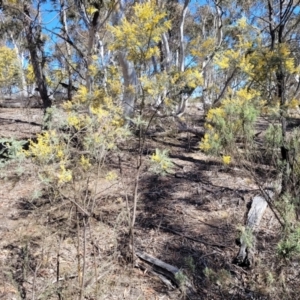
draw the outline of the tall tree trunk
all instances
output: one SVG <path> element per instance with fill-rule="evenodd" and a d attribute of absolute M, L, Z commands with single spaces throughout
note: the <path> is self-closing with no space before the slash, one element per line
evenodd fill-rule
<path fill-rule="evenodd" d="M 165 70 L 168 72 L 170 71 L 172 56 L 170 49 L 168 40 L 167 35 L 168 34 L 164 33 L 162 35 L 162 42 L 164 55 L 163 56 L 163 60 L 162 64 Z"/>
<path fill-rule="evenodd" d="M 126 118 L 130 118 L 133 116 L 135 105 L 135 89 L 137 85 L 137 78 L 135 70 L 133 63 L 127 60 L 125 54 L 120 51 L 119 51 L 118 55 L 118 59 L 122 69 L 122 71 L 124 82 L 123 100 L 124 110 L 124 117 Z"/>
<path fill-rule="evenodd" d="M 287 138 L 286 134 L 287 126 L 286 111 L 285 104 L 286 106 L 285 87 L 285 77 L 282 66 L 280 61 L 276 73 L 276 84 L 277 88 L 276 95 L 280 102 L 280 112 L 281 124 L 282 136 L 281 157 L 283 164 L 282 181 L 281 186 L 282 184 L 281 194 L 285 193 L 289 191 L 289 172 L 290 168 L 289 157 L 289 151 L 287 147 Z M 285 13 L 283 7 L 285 0 L 280 0 L 279 7 L 279 22 L 278 26 L 274 27 L 274 10 L 270 0 L 268 0 L 269 16 L 269 26 L 271 41 L 271 49 L 273 52 L 275 47 L 276 41 L 276 31 L 278 32 L 277 35 L 278 48 L 282 45 L 283 41 L 284 22 L 283 17 Z"/>
<path fill-rule="evenodd" d="M 29 4 L 25 3 L 24 6 L 24 12 L 25 16 L 24 22 L 26 37 L 28 45 L 28 48 L 33 69 L 37 86 L 43 103 L 44 110 L 46 111 L 47 108 L 51 107 L 52 103 L 48 95 L 47 85 L 46 82 L 45 77 L 43 73 L 42 64 L 40 61 L 38 53 L 38 44 L 40 37 L 40 33 L 35 37 L 34 28 L 38 25 L 35 25 L 33 20 L 31 17 Z"/>
<path fill-rule="evenodd" d="M 12 35 L 11 33 L 11 39 L 13 43 L 14 47 L 18 60 L 19 69 L 21 78 L 21 94 L 23 98 L 27 98 L 28 96 L 27 86 L 26 79 L 23 67 L 24 57 L 23 53 L 20 53 L 19 48 Z"/>
<path fill-rule="evenodd" d="M 68 91 L 67 89 L 68 96 L 68 100 L 72 100 L 72 89 L 73 85 L 72 78 L 72 71 L 70 66 L 71 60 L 71 54 L 72 56 L 70 44 L 66 42 L 65 41 L 67 53 L 67 57 L 68 61 L 67 60 L 66 65 L 68 76 Z M 61 0 L 61 20 L 64 31 L 63 35 L 67 41 L 69 38 L 69 31 L 67 21 L 66 11 L 65 4 L 65 0 Z"/>
<path fill-rule="evenodd" d="M 184 32 L 184 26 L 186 14 L 188 9 L 188 5 L 190 1 L 191 0 L 185 0 L 182 12 L 181 20 L 180 25 L 180 41 L 179 66 L 180 72 L 184 72 L 185 66 L 185 51 Z"/>
<path fill-rule="evenodd" d="M 134 113 L 136 96 L 137 81 L 137 77 L 135 68 L 133 63 L 126 59 L 126 54 L 122 51 L 118 51 L 117 57 L 121 68 L 124 81 L 123 101 L 124 112 L 124 116 L 127 120 L 132 117 Z M 118 3 L 120 4 L 120 8 L 119 12 L 115 13 L 113 23 L 117 26 L 123 17 L 124 13 L 125 5 L 126 1 L 122 0 Z"/>
<path fill-rule="evenodd" d="M 93 59 L 92 57 L 94 53 L 95 42 L 96 38 L 96 34 L 99 28 L 99 12 L 100 8 L 99 4 L 95 3 L 93 4 L 97 10 L 94 14 L 93 17 L 92 22 L 90 22 L 89 27 L 88 49 L 87 58 L 86 80 L 86 86 L 89 92 L 92 88 L 92 81 L 93 81 L 90 69 L 91 65 L 92 67 Z"/>
<path fill-rule="evenodd" d="M 212 105 L 216 105 L 217 101 L 218 103 L 222 97 L 222 93 L 215 99 L 213 99 L 212 95 L 208 92 L 211 81 L 211 74 L 212 70 L 209 70 L 210 63 L 214 56 L 217 49 L 221 46 L 223 39 L 223 26 L 222 17 L 223 13 L 220 0 L 214 0 L 216 10 L 216 14 L 214 18 L 215 30 L 215 35 L 216 41 L 215 50 L 206 57 L 202 64 L 202 73 L 204 82 L 203 89 L 203 100 L 204 110 L 207 111 Z M 205 28 L 204 24 L 202 29 L 204 37 L 206 35 Z M 226 87 L 226 83 L 223 89 L 225 93 Z"/>
<path fill-rule="evenodd" d="M 88 29 L 88 41 L 86 58 L 85 59 L 86 63 L 86 67 L 85 80 L 88 91 L 91 91 L 93 78 L 92 77 L 91 73 L 90 68 L 93 62 L 92 56 L 93 56 L 95 45 L 97 31 L 99 30 L 100 22 L 99 23 L 100 13 L 100 9 L 102 5 L 102 2 L 93 2 L 91 5 L 95 8 L 95 12 L 93 14 L 92 19 L 91 19 L 87 16 L 86 9 L 83 2 L 79 0 L 74 1 L 76 2 L 77 8 L 85 24 Z"/>

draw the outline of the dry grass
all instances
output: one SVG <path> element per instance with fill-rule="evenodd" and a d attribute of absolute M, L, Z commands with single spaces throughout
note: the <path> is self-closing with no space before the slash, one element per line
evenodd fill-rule
<path fill-rule="evenodd" d="M 23 175 L 18 177 L 12 165 L 1 173 L 4 177 L 0 180 L 0 249 L 0 296 L 4 299 L 77 299 L 80 287 L 83 258 L 85 257 L 84 299 L 165 299 L 250 299 L 294 299 L 297 291 L 299 262 L 278 263 L 274 249 L 278 240 L 278 224 L 269 209 L 264 216 L 257 241 L 258 259 L 253 270 L 242 269 L 231 263 L 239 248 L 235 244 L 239 226 L 243 225 L 247 204 L 257 188 L 252 179 L 237 166 L 225 169 L 219 161 L 197 152 L 197 138 L 182 133 L 179 138 L 157 138 L 146 143 L 147 153 L 151 153 L 156 148 L 168 148 L 175 166 L 174 172 L 163 177 L 147 173 L 147 162 L 140 181 L 136 236 L 137 248 L 179 268 L 184 272 L 194 287 L 194 294 L 185 295 L 179 289 L 171 290 L 155 275 L 147 271 L 132 267 L 122 257 L 122 240 L 127 231 L 126 194 L 131 201 L 134 173 L 134 146 L 128 145 L 119 153 L 123 166 L 123 183 L 120 176 L 114 183 L 94 176 L 89 185 L 89 189 L 96 187 L 95 210 L 84 233 L 83 216 L 77 219 L 76 208 L 70 201 L 58 199 L 44 192 L 35 177 L 34 167 L 26 161 L 23 166 Z M 8 109 L 0 112 L 0 120 L 4 122 L 0 132 L 1 137 L 10 136 L 13 131 L 17 138 L 27 138 L 38 131 L 36 126 L 3 120 L 26 117 L 27 122 L 42 116 L 35 109 L 28 115 Z M 205 268 L 228 271 L 230 278 L 213 282 L 204 275 Z M 118 157 L 110 155 L 106 167 L 118 173 Z M 40 189 L 40 196 L 35 192 Z M 71 194 L 71 190 L 64 192 Z"/>

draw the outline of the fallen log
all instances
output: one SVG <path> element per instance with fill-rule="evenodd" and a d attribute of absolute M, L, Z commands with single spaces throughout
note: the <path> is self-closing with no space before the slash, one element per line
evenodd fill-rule
<path fill-rule="evenodd" d="M 239 251 L 233 262 L 238 265 L 245 266 L 249 266 L 253 265 L 255 257 L 255 234 L 259 228 L 260 222 L 263 216 L 268 205 L 268 201 L 264 198 L 266 197 L 260 195 L 256 195 L 252 200 L 251 207 L 248 213 L 247 217 L 246 226 L 237 242 L 240 246 Z M 268 197 L 272 198 L 275 194 L 270 190 L 266 190 L 265 192 Z"/>
<path fill-rule="evenodd" d="M 137 257 L 151 266 L 150 271 L 158 276 L 167 286 L 171 287 L 174 285 L 180 288 L 180 289 L 184 289 L 187 293 L 191 295 L 195 293 L 195 291 L 192 285 L 186 276 L 183 274 L 181 270 L 174 266 L 164 262 L 148 254 L 143 252 L 136 249 L 135 253 Z"/>
<path fill-rule="evenodd" d="M 172 282 L 178 284 L 177 279 L 176 281 L 176 276 L 180 270 L 176 267 L 166 263 L 158 259 L 153 257 L 150 255 L 145 253 L 138 250 L 136 250 L 136 255 L 143 260 L 147 262 L 158 272 L 164 275 L 169 278 Z"/>

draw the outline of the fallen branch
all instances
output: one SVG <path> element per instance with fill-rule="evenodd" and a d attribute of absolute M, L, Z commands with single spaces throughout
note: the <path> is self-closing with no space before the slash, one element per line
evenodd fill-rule
<path fill-rule="evenodd" d="M 162 274 L 166 276 L 176 283 L 176 279 L 175 277 L 178 273 L 180 270 L 176 267 L 166 263 L 146 253 L 136 250 L 136 252 L 135 252 L 138 257 L 147 262 L 161 272 L 162 272 Z"/>
<path fill-rule="evenodd" d="M 158 277 L 168 288 L 170 290 L 174 290 L 177 288 L 175 284 L 165 276 L 160 274 L 161 273 L 156 272 L 152 269 L 152 265 L 151 267 L 148 262 L 144 262 L 141 258 L 139 262 L 136 261 L 136 267 L 137 267 L 142 270 L 144 274 L 146 274 L 148 273 Z"/>
<path fill-rule="evenodd" d="M 169 280 L 178 287 L 181 288 L 185 287 L 184 288 L 187 292 L 188 296 L 190 294 L 195 294 L 194 287 L 193 289 L 192 285 L 187 278 L 181 272 L 178 268 L 174 266 L 164 262 L 148 254 L 138 250 L 135 251 L 136 256 L 147 263 L 151 265 L 151 269 L 149 270 L 152 274 L 154 272 L 167 286 L 172 287 L 172 286 L 169 281 Z"/>

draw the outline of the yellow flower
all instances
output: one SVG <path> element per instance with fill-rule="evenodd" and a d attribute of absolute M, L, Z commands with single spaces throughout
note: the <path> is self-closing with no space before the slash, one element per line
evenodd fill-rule
<path fill-rule="evenodd" d="M 57 158 L 62 159 L 64 156 L 64 151 L 60 148 L 58 149 L 56 154 Z"/>
<path fill-rule="evenodd" d="M 292 99 L 288 105 L 288 107 L 292 109 L 296 109 L 299 105 L 299 101 L 296 99 Z"/>
<path fill-rule="evenodd" d="M 70 111 L 71 111 L 72 107 L 73 107 L 73 103 L 70 101 L 65 101 L 67 102 L 63 103 L 63 105 L 62 105 L 65 110 Z"/>
<path fill-rule="evenodd" d="M 112 171 L 108 172 L 108 173 L 105 178 L 106 180 L 111 181 L 117 178 L 117 174 L 115 172 Z"/>
<path fill-rule="evenodd" d="M 224 117 L 225 115 L 224 109 L 223 109 L 220 107 L 216 108 L 214 108 L 209 110 L 207 114 L 207 118 L 206 116 L 207 121 L 214 121 L 214 118 L 218 119 L 220 117 Z"/>
<path fill-rule="evenodd" d="M 158 153 L 154 153 L 153 155 L 152 153 L 151 160 L 155 162 L 160 162 L 161 160 L 160 155 L 159 157 Z"/>
<path fill-rule="evenodd" d="M 237 24 L 239 28 L 244 29 L 247 27 L 247 21 L 245 17 L 243 17 L 237 21 Z"/>
<path fill-rule="evenodd" d="M 230 60 L 229 58 L 225 56 L 221 57 L 221 55 L 216 55 L 215 58 L 216 64 L 222 69 L 227 69 L 230 65 Z"/>
<path fill-rule="evenodd" d="M 231 160 L 231 156 L 223 156 L 222 158 L 223 164 L 228 165 L 230 164 Z"/>
<path fill-rule="evenodd" d="M 86 8 L 86 12 L 90 15 L 93 15 L 96 11 L 97 13 L 98 9 L 92 6 L 90 6 Z"/>
<path fill-rule="evenodd" d="M 214 133 L 213 138 L 216 142 L 217 141 L 219 140 L 219 136 L 218 133 Z"/>
<path fill-rule="evenodd" d="M 91 165 L 91 164 L 89 160 L 89 158 L 87 158 L 83 155 L 82 154 L 80 160 L 80 164 L 86 171 Z"/>
<path fill-rule="evenodd" d="M 77 115 L 73 114 L 71 116 L 70 114 L 67 118 L 67 122 L 70 127 L 74 126 L 72 127 L 74 127 L 78 130 L 80 129 L 80 125 L 81 121 Z"/>
<path fill-rule="evenodd" d="M 62 163 L 60 166 L 60 171 L 57 177 L 58 177 L 59 181 L 57 182 L 61 183 L 65 183 L 68 182 L 72 180 L 72 171 L 70 170 L 66 170 L 65 166 Z"/>
<path fill-rule="evenodd" d="M 210 139 L 208 134 L 205 134 L 203 139 L 201 141 L 199 147 L 202 151 L 206 152 L 210 150 L 211 148 Z"/>

